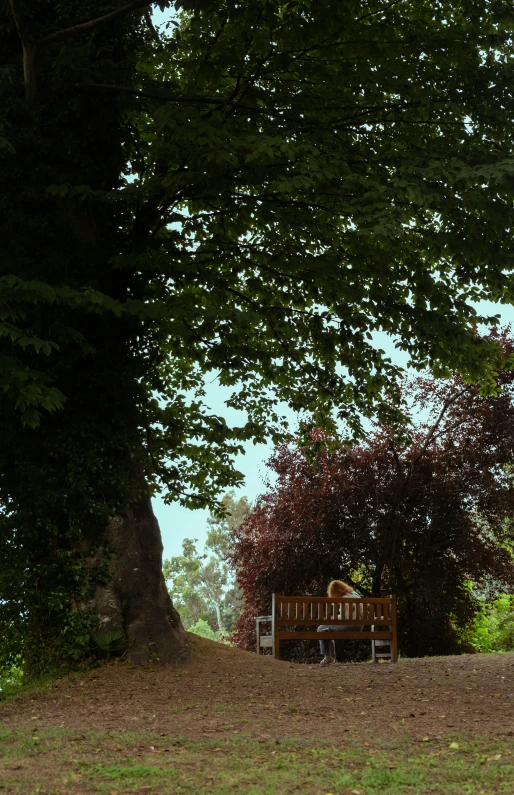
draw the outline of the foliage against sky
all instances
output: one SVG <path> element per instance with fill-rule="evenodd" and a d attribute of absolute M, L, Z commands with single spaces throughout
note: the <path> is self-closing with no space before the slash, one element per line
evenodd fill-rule
<path fill-rule="evenodd" d="M 475 318 L 468 299 L 511 300 L 512 245 L 508 219 L 511 205 L 511 9 L 489 2 L 385 4 L 377 2 L 304 2 L 187 2 L 174 5 L 178 21 L 156 40 L 136 12 L 122 20 L 141 32 L 137 45 L 137 73 L 100 74 L 86 68 L 103 26 L 48 42 L 40 50 L 38 107 L 50 85 L 63 93 L 67 78 L 75 81 L 77 101 L 117 102 L 124 128 L 124 156 L 137 180 L 101 193 L 84 172 L 82 185 L 65 180 L 44 186 L 49 203 L 112 201 L 119 205 L 124 232 L 109 267 L 129 278 L 125 295 L 113 294 L 91 274 L 72 281 L 22 269 L 3 278 L 2 287 L 11 297 L 3 334 L 15 344 L 3 370 L 6 392 L 30 424 L 62 405 L 67 396 L 52 363 L 66 352 L 52 327 L 40 327 L 22 307 L 70 304 L 82 311 L 129 313 L 148 353 L 144 363 L 146 396 L 137 398 L 152 459 L 147 466 L 177 499 L 188 485 L 206 498 L 215 488 L 209 473 L 229 485 L 239 479 L 229 472 L 230 455 L 245 438 L 263 439 L 276 426 L 275 397 L 322 415 L 332 407 L 357 428 L 358 412 L 377 408 L 395 368 L 372 347 L 368 334 L 377 328 L 397 334 L 416 362 L 444 369 L 449 364 L 476 378 L 484 374 L 485 345 L 477 342 L 467 324 Z M 231 431 L 198 402 L 185 401 L 184 390 L 200 388 L 206 372 L 235 387 L 232 404 L 250 411 L 247 428 Z M 51 37 L 62 20 L 38 22 L 36 3 L 32 22 L 40 39 Z M 22 98 L 19 69 L 14 80 L 3 83 L 9 102 Z M 88 15 L 69 4 L 60 14 L 77 23 Z M 3 150 L 7 163 L 14 152 L 7 123 Z"/>

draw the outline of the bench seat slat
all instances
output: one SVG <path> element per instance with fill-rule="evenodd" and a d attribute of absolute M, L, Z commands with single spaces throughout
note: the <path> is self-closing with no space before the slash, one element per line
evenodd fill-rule
<path fill-rule="evenodd" d="M 279 616 L 276 620 L 279 626 L 316 626 L 320 625 L 347 626 L 356 626 L 369 625 L 370 622 L 364 620 L 362 617 L 343 619 L 335 619 L 330 617 L 317 619 L 314 621 L 311 619 L 294 619 L 281 617 Z M 381 620 L 371 622 L 376 625 L 381 624 L 387 625 L 389 622 Z"/>
<path fill-rule="evenodd" d="M 374 631 L 350 632 L 338 632 L 336 631 L 320 633 L 311 631 L 301 631 L 297 632 L 279 631 L 278 636 L 279 640 L 299 640 L 303 639 L 330 640 L 370 639 L 391 640 L 394 634 L 390 631 L 378 632 Z"/>

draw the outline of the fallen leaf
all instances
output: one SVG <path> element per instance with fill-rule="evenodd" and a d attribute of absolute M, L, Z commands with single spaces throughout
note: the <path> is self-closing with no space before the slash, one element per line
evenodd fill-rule
<path fill-rule="evenodd" d="M 498 761 L 501 757 L 503 755 L 499 754 L 496 754 L 492 756 L 488 758 L 487 758 L 486 762 L 489 763 L 494 761 Z"/>

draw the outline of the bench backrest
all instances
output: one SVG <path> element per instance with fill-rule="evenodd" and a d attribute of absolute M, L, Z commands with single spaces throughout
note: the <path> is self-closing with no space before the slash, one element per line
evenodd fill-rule
<path fill-rule="evenodd" d="M 396 626 L 396 600 L 395 596 L 387 597 L 338 598 L 328 597 L 299 597 L 283 596 L 273 593 L 272 615 L 279 624 L 285 626 L 320 624 L 348 626 L 357 625 L 387 625 Z"/>

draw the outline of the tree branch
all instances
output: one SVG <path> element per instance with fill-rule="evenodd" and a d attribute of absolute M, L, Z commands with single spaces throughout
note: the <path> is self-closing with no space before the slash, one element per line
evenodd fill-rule
<path fill-rule="evenodd" d="M 446 400 L 436 421 L 429 432 L 419 454 L 411 461 L 411 473 L 415 464 L 419 461 L 426 451 L 436 432 L 448 408 L 454 403 L 463 395 L 472 388 L 468 385 L 457 392 L 452 396 Z"/>
<path fill-rule="evenodd" d="M 25 92 L 25 98 L 28 104 L 32 104 L 35 98 L 37 89 L 37 73 L 36 69 L 37 43 L 33 35 L 27 20 L 23 12 L 21 0 L 10 0 L 10 4 L 17 31 L 22 45 L 23 57 L 23 65 Z"/>
<path fill-rule="evenodd" d="M 116 19 L 139 9 L 151 6 L 154 0 L 132 0 L 134 1 L 114 11 L 92 20 L 57 31 L 39 40 L 39 44 L 44 45 L 91 29 L 99 25 Z M 11 3 L 19 1 L 17 0 L 11 0 Z"/>
<path fill-rule="evenodd" d="M 394 457 L 397 473 L 400 478 L 403 478 L 403 473 L 397 451 L 394 442 L 392 438 L 389 439 L 390 444 L 389 448 L 392 452 Z"/>
<path fill-rule="evenodd" d="M 144 14 L 146 23 L 150 31 L 153 38 L 160 44 L 162 44 L 160 37 L 157 30 L 153 24 L 150 11 L 147 9 Z"/>
<path fill-rule="evenodd" d="M 222 97 L 205 97 L 194 95 L 178 96 L 165 91 L 158 90 L 154 91 L 111 84 L 103 84 L 91 82 L 79 83 L 74 85 L 78 88 L 85 88 L 96 89 L 128 94 L 138 97 L 147 98 L 180 103 L 192 103 L 228 105 L 237 105 L 237 103 L 227 100 Z"/>

